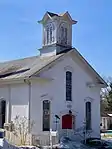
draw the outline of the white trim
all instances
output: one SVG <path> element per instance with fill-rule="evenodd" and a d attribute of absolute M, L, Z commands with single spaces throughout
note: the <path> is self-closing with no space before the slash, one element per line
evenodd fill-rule
<path fill-rule="evenodd" d="M 67 12 L 69 11 L 65 12 L 63 15 L 59 15 L 63 17 L 66 16 L 67 16 L 69 20 L 72 24 L 72 25 L 77 23 L 77 21 L 73 20 L 72 19 L 71 15 Z"/>
<path fill-rule="evenodd" d="M 47 133 L 45 132 L 50 132 L 48 131 L 43 131 L 43 101 L 47 100 L 50 101 L 50 130 L 52 126 L 52 99 L 47 93 L 42 95 L 41 94 L 40 100 L 41 98 L 41 103 L 42 109 L 41 107 L 42 111 L 41 110 L 42 114 L 40 115 L 42 115 L 41 120 L 42 123 L 40 124 L 42 124 L 41 129 L 41 131 Z"/>
<path fill-rule="evenodd" d="M 5 79 L 6 78 L 0 79 L 0 85 L 7 84 L 22 83 L 24 83 L 25 78 L 21 77 L 22 78 L 17 78 Z"/>
<path fill-rule="evenodd" d="M 26 80 L 35 81 L 42 82 L 40 83 L 45 83 L 49 82 L 53 80 L 52 78 L 44 78 L 33 76 L 32 77 L 28 78 L 30 77 L 25 78 L 23 77 L 19 78 L 5 79 L 0 79 L 0 85 L 2 85 L 7 84 L 5 85 L 10 84 L 14 84 L 25 83 Z"/>
<path fill-rule="evenodd" d="M 56 115 L 59 115 L 60 118 L 62 115 L 69 114 L 69 110 L 71 110 L 73 115 L 77 116 L 77 113 L 79 113 L 75 111 L 71 108 L 72 109 L 66 109 L 61 111 Z"/>
<path fill-rule="evenodd" d="M 3 99 L 4 100 L 6 99 L 4 97 L 0 97 L 0 103 Z"/>
<path fill-rule="evenodd" d="M 66 107 L 69 103 L 70 104 L 72 105 L 73 101 L 73 68 L 71 66 L 68 66 L 64 67 L 64 75 L 65 89 L 65 101 Z M 71 96 L 71 101 L 66 100 L 66 72 L 68 71 L 72 73 L 72 83 L 71 81 L 72 89 L 72 96 L 71 94 L 72 98 Z"/>
<path fill-rule="evenodd" d="M 93 103 L 94 99 L 90 97 L 87 97 L 83 100 L 85 101 L 84 106 L 84 111 L 85 109 L 84 116 L 86 120 L 86 103 L 89 102 L 91 103 L 91 129 L 86 131 L 91 132 L 93 128 L 93 106 L 92 101 Z"/>
<path fill-rule="evenodd" d="M 102 84 L 95 83 L 91 82 L 87 82 L 86 85 L 87 87 L 91 88 L 95 88 L 99 87 L 102 88 L 103 87 Z"/>
<path fill-rule="evenodd" d="M 64 69 L 65 72 L 69 71 L 73 73 L 73 68 L 71 66 L 68 66 L 64 67 Z"/>
<path fill-rule="evenodd" d="M 90 97 L 87 97 L 84 99 L 85 103 L 88 102 L 92 102 L 94 99 Z"/>
<path fill-rule="evenodd" d="M 46 94 L 42 94 L 41 97 L 40 95 L 41 101 L 47 100 L 52 101 L 52 97 L 47 94 L 49 93 L 44 93 Z"/>
<path fill-rule="evenodd" d="M 75 56 L 77 58 L 83 63 L 84 67 L 85 70 L 89 70 L 87 71 L 91 73 L 91 78 L 93 75 L 93 79 L 96 81 L 97 81 L 97 79 L 101 81 L 99 82 L 101 82 L 103 87 L 107 87 L 108 86 L 106 82 L 104 80 L 95 70 L 87 61 L 77 50 L 75 47 L 72 51 L 71 49 L 71 53 L 70 53 L 74 60 L 75 60 Z M 97 83 L 100 84 L 97 82 L 95 83 Z M 69 52 L 68 51 L 68 53 L 69 53 Z"/>
<path fill-rule="evenodd" d="M 108 86 L 107 84 L 101 77 L 93 68 L 84 58 L 75 48 L 71 50 L 65 54 L 63 54 L 58 57 L 54 60 L 48 63 L 47 65 L 31 75 L 36 74 L 38 74 L 50 66 L 57 63 L 60 59 L 64 58 L 69 55 L 73 58 L 74 62 L 76 57 L 82 62 L 83 62 L 83 63 L 85 70 L 89 70 L 90 74 L 91 72 L 91 77 L 93 76 L 94 79 L 95 77 L 95 81 L 97 77 L 101 82 L 103 87 L 107 87 Z M 21 77 L 23 78 L 19 78 L 15 79 L 14 78 L 6 79 L 0 79 L 0 84 L 12 84 L 12 81 L 15 81 L 16 84 L 18 80 L 18 83 L 20 83 L 20 81 L 24 82 L 24 79 L 28 79 L 28 77 L 26 78 Z"/>
<path fill-rule="evenodd" d="M 66 101 L 66 98 L 65 99 L 66 108 L 70 110 L 72 109 L 72 106 L 74 101 L 73 100 L 72 101 Z M 65 96 L 66 97 L 66 96 Z"/>
<path fill-rule="evenodd" d="M 59 122 L 59 126 L 60 130 L 58 131 L 62 130 L 62 116 L 68 114 L 69 114 L 69 110 L 73 111 L 72 112 L 72 115 L 76 116 L 75 117 L 75 121 L 78 113 L 79 112 L 74 111 L 71 107 L 71 109 L 66 109 L 61 111 L 57 113 L 56 113 L 59 117 L 60 118 Z"/>

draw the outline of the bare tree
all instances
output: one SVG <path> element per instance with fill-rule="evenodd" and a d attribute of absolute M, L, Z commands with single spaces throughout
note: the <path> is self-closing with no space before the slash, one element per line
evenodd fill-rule
<path fill-rule="evenodd" d="M 109 78 L 105 78 L 106 81 L 108 85 L 108 87 L 101 90 L 101 111 L 112 111 L 112 77 L 107 77 Z"/>
<path fill-rule="evenodd" d="M 21 145 L 25 145 L 27 141 L 29 134 L 30 131 L 31 133 L 34 124 L 34 120 L 32 123 L 31 121 L 29 125 L 29 120 L 25 117 L 16 116 L 16 118 L 14 120 L 14 127 L 13 134 L 20 139 L 20 141 Z"/>

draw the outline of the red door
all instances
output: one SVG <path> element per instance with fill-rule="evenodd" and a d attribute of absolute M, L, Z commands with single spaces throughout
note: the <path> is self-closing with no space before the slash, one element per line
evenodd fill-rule
<path fill-rule="evenodd" d="M 72 129 L 72 123 L 73 125 L 72 119 L 72 115 L 68 114 L 64 115 L 62 117 L 62 129 Z"/>

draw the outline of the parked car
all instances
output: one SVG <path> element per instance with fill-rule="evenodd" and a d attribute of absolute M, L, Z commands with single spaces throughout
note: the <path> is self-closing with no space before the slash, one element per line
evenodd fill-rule
<path fill-rule="evenodd" d="M 4 129 L 0 129 L 0 149 L 3 147 L 3 140 L 5 136 L 5 132 Z"/>
<path fill-rule="evenodd" d="M 4 129 L 0 129 L 0 137 L 2 140 L 5 136 L 5 130 Z"/>
<path fill-rule="evenodd" d="M 90 147 L 92 147 L 98 149 L 112 149 L 112 143 L 104 140 L 102 140 L 98 138 L 91 138 L 86 140 L 86 145 Z"/>

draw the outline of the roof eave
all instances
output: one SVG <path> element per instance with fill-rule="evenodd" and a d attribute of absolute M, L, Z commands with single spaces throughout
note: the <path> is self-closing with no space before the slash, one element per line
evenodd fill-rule
<path fill-rule="evenodd" d="M 105 88 L 109 85 L 104 81 L 104 80 L 96 71 L 85 59 L 77 50 L 75 47 L 72 51 L 74 51 L 83 61 L 86 65 L 96 76 L 100 81 L 99 84 L 101 85 L 102 83 L 102 87 Z"/>
<path fill-rule="evenodd" d="M 49 82 L 53 80 L 52 78 L 46 78 L 40 77 L 32 76 L 28 78 L 29 81 L 33 81 L 44 82 Z"/>
<path fill-rule="evenodd" d="M 43 20 L 38 21 L 38 23 L 43 24 L 45 21 L 46 17 L 50 18 L 51 19 L 53 18 L 46 12 L 42 19 Z"/>
<path fill-rule="evenodd" d="M 37 81 L 42 83 L 46 83 L 51 81 L 54 79 L 50 78 L 45 78 L 32 76 L 30 77 L 25 77 L 17 78 L 5 79 L 1 79 L 0 81 L 0 85 L 4 85 L 13 84 L 17 84 L 24 83 L 27 81 L 25 80 L 30 81 L 36 81 L 37 83 Z"/>
<path fill-rule="evenodd" d="M 22 78 L 18 78 L 4 79 L 0 79 L 0 85 L 4 85 L 13 84 L 24 83 L 24 80 L 28 78 L 20 77 Z"/>
<path fill-rule="evenodd" d="M 61 17 L 66 16 L 67 16 L 71 22 L 72 24 L 76 24 L 78 22 L 76 20 L 72 20 L 72 18 L 68 11 L 59 16 L 63 16 Z"/>
<path fill-rule="evenodd" d="M 77 24 L 77 21 L 76 20 L 72 20 L 72 24 Z"/>

